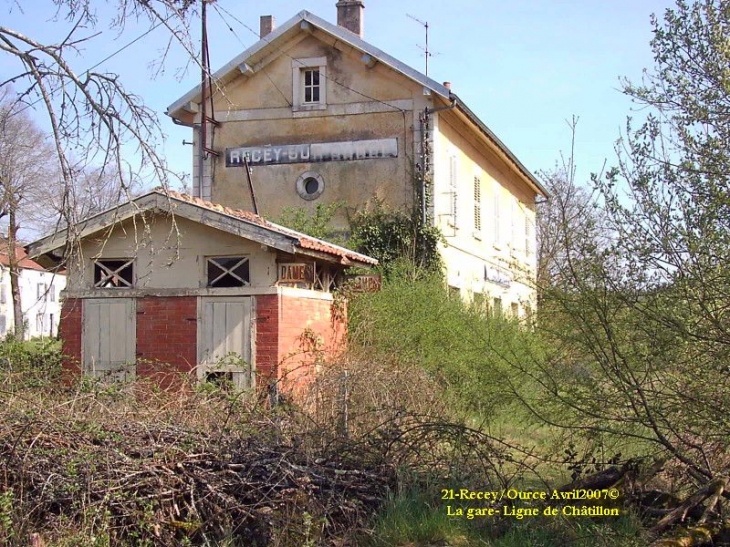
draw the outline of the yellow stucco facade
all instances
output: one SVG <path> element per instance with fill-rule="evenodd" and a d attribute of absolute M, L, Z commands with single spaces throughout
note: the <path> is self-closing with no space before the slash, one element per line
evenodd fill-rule
<path fill-rule="evenodd" d="M 378 201 L 391 209 L 402 210 L 418 206 L 413 173 L 427 167 L 431 189 L 430 216 L 446 238 L 442 250 L 448 284 L 465 298 L 522 315 L 534 308 L 535 198 L 546 193 L 539 183 L 475 115 L 450 90 L 371 46 L 352 32 L 303 11 L 237 57 L 215 74 L 212 96 L 206 103 L 206 117 L 216 121 L 203 124 L 200 86 L 179 99 L 167 110 L 170 116 L 194 129 L 193 193 L 210 201 L 252 210 L 254 195 L 259 214 L 275 220 L 288 207 L 314 211 L 318 204 L 345 203 L 335 221 L 339 229 L 347 230 L 347 216 Z M 198 153 L 203 126 L 207 154 Z M 249 162 L 250 182 L 243 161 L 244 155 Z"/>

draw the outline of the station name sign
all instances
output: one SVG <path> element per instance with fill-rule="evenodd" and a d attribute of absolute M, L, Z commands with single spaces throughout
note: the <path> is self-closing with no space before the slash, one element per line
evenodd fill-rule
<path fill-rule="evenodd" d="M 397 138 L 321 143 L 315 143 L 288 145 L 272 145 L 253 147 L 226 148 L 226 167 L 244 167 L 244 157 L 250 166 L 277 165 L 281 164 L 363 160 L 394 158 L 398 157 L 398 145 Z"/>

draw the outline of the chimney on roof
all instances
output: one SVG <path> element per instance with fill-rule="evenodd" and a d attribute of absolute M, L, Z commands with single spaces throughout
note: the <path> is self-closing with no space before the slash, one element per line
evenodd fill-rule
<path fill-rule="evenodd" d="M 337 25 L 357 34 L 361 39 L 364 34 L 363 22 L 364 24 L 364 4 L 362 0 L 339 0 L 336 5 L 337 9 Z"/>
<path fill-rule="evenodd" d="M 275 18 L 271 15 L 264 15 L 260 17 L 260 38 L 263 38 L 269 34 L 274 30 L 276 23 Z"/>

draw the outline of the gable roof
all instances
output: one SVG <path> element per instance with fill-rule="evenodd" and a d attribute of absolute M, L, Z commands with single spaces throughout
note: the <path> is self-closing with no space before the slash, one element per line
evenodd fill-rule
<path fill-rule="evenodd" d="M 220 88 L 240 75 L 245 69 L 254 68 L 258 59 L 262 60 L 271 53 L 279 49 L 277 43 L 292 37 L 301 31 L 309 31 L 309 24 L 329 34 L 337 40 L 361 51 L 372 58 L 409 78 L 456 107 L 488 140 L 492 142 L 503 156 L 526 178 L 536 191 L 545 197 L 549 197 L 549 192 L 530 171 L 476 114 L 464 104 L 459 97 L 448 88 L 370 44 L 351 31 L 328 22 L 305 10 L 303 10 L 231 60 L 213 74 L 212 79 Z M 200 100 L 201 85 L 196 85 L 167 108 L 166 114 L 176 120 L 188 109 L 190 104 Z"/>
<path fill-rule="evenodd" d="M 45 271 L 45 268 L 33 260 L 29 258 L 22 246 L 16 244 L 15 255 L 17 263 L 20 268 L 36 270 L 41 271 Z M 10 267 L 10 256 L 8 252 L 9 250 L 6 242 L 0 245 L 0 265 L 7 267 Z"/>
<path fill-rule="evenodd" d="M 251 212 L 228 207 L 175 191 L 156 189 L 133 200 L 98 214 L 75 226 L 75 235 L 79 238 L 84 238 L 147 211 L 159 212 L 171 214 L 248 239 L 291 254 L 308 256 L 347 266 L 372 266 L 378 263 L 376 259 L 351 250 L 273 223 Z M 67 244 L 69 235 L 67 230 L 62 230 L 28 245 L 28 252 L 32 256 L 50 255 Z"/>

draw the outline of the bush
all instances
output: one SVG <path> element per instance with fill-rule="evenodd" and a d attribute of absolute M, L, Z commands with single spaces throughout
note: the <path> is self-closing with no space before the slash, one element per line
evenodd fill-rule
<path fill-rule="evenodd" d="M 457 298 L 449 298 L 441 276 L 437 273 L 428 273 L 401 264 L 399 268 L 392 269 L 379 292 L 360 295 L 352 299 L 349 310 L 351 342 L 374 354 L 385 356 L 398 356 L 399 361 L 417 364 L 425 369 L 449 395 L 451 403 L 471 412 L 488 413 L 510 401 L 510 391 L 503 381 L 513 359 L 527 359 L 528 354 L 539 349 L 536 337 L 531 331 L 520 327 L 517 321 L 498 316 L 489 316 L 483 311 L 470 307 Z"/>

